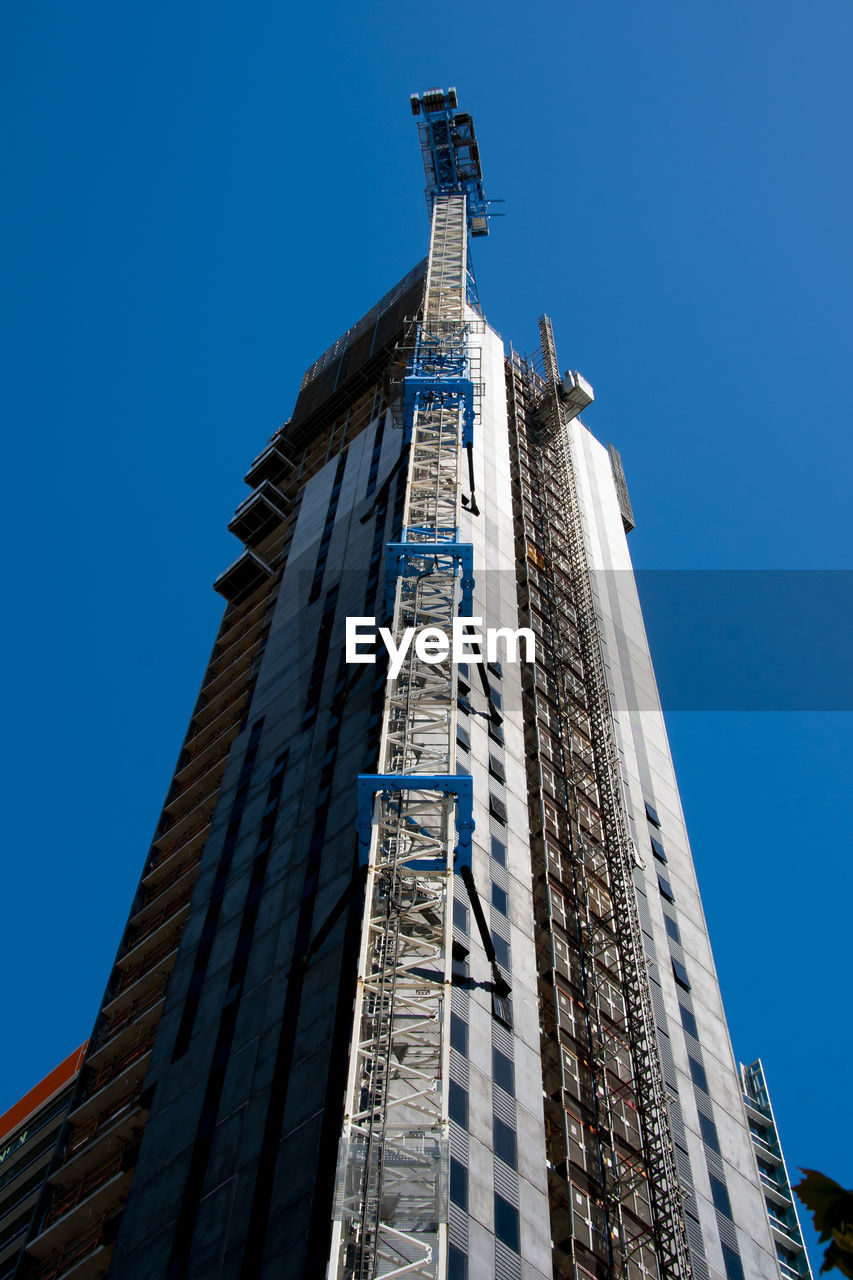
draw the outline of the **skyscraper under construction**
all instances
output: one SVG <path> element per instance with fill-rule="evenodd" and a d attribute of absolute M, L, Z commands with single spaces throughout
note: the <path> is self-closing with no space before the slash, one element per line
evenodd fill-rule
<path fill-rule="evenodd" d="M 488 233 L 489 215 L 473 123 L 449 89 L 412 97 L 425 166 L 431 229 L 428 256 L 306 371 L 292 416 L 248 468 L 249 494 L 228 525 L 244 548 L 216 582 L 226 610 L 16 1275 L 27 1280 L 232 1280 L 404 1276 L 477 1280 L 759 1278 L 809 1274 L 804 1252 L 792 1254 L 771 1228 L 718 988 L 627 548 L 633 516 L 619 454 L 595 440 L 578 416 L 594 399 L 580 374 L 560 372 L 550 320 L 540 319 L 541 350 L 531 359 L 505 347 L 481 314 L 468 242 Z"/>

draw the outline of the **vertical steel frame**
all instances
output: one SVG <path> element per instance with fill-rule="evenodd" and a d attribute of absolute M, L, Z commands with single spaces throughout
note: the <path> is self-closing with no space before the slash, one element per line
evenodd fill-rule
<path fill-rule="evenodd" d="M 339 1156 L 329 1276 L 357 1280 L 402 1276 L 441 1280 L 446 1276 L 449 1154 L 448 1078 L 454 856 L 470 859 L 471 779 L 455 776 L 456 680 L 450 653 L 439 662 L 424 663 L 412 645 L 398 678 L 389 682 L 380 750 L 380 773 L 359 779 L 360 790 L 374 797 L 371 829 L 362 818 L 361 841 L 367 848 L 368 871 L 344 1117 Z M 405 627 L 434 628 L 452 641 L 453 620 L 470 611 L 471 546 L 458 543 L 463 437 L 472 431 L 474 387 L 470 381 L 466 316 L 467 246 L 466 195 L 441 191 L 435 195 L 423 311 L 403 394 L 410 451 L 402 542 L 388 545 L 388 564 L 394 579 L 393 633 L 398 642 Z"/>

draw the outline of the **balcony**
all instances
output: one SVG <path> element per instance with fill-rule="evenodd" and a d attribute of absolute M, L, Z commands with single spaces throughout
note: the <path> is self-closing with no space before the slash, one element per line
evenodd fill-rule
<path fill-rule="evenodd" d="M 262 586 L 270 581 L 273 575 L 273 569 L 256 553 L 247 548 L 215 581 L 213 588 L 232 605 L 236 605 L 247 599 Z"/>
<path fill-rule="evenodd" d="M 146 1056 L 152 1047 L 156 1028 L 149 1020 L 137 1029 L 136 1034 L 120 1045 L 116 1041 L 117 1032 L 101 1043 L 90 1056 L 87 1065 L 93 1072 L 85 1087 L 83 1095 L 72 1114 L 78 1121 L 104 1109 L 112 1098 L 106 1096 L 95 1104 L 92 1100 L 109 1084 L 120 1080 L 138 1060 Z M 108 1058 L 105 1052 L 108 1046 L 112 1051 L 112 1056 Z M 119 1089 L 113 1091 L 115 1098 L 123 1091 Z M 128 1080 L 126 1087 L 130 1087 L 132 1082 Z M 135 1079 L 139 1078 L 138 1073 L 134 1072 Z"/>
<path fill-rule="evenodd" d="M 192 810 L 219 791 L 225 769 L 225 760 L 220 757 L 208 767 L 204 767 L 183 784 L 176 787 L 170 799 L 164 807 L 164 813 L 176 819 Z"/>
<path fill-rule="evenodd" d="M 106 1274 L 111 1252 L 111 1215 L 103 1213 L 86 1227 L 81 1233 L 60 1244 L 45 1257 L 39 1248 L 40 1240 L 34 1241 L 27 1251 L 43 1261 L 32 1273 L 32 1280 L 90 1280 Z"/>
<path fill-rule="evenodd" d="M 778 1172 L 783 1163 L 779 1146 L 771 1145 L 766 1139 L 758 1136 L 751 1127 L 750 1134 L 756 1155 L 759 1161 L 772 1164 Z M 767 1131 L 769 1137 L 771 1132 Z"/>
<path fill-rule="evenodd" d="M 25 1240 L 29 1225 L 29 1218 L 24 1216 L 15 1230 L 0 1246 L 0 1280 L 13 1280 L 19 1255 L 19 1251 Z"/>
<path fill-rule="evenodd" d="M 257 600 L 253 605 L 226 614 L 222 621 L 214 652 L 212 663 L 218 663 L 228 651 L 238 644 L 249 631 L 264 621 L 269 601 L 264 597 Z"/>
<path fill-rule="evenodd" d="M 68 1185 L 85 1172 L 99 1164 L 103 1159 L 103 1151 L 123 1146 L 141 1129 L 144 1110 L 139 1104 L 143 1083 L 139 1081 L 111 1100 L 100 1112 L 73 1128 L 65 1148 L 63 1164 L 52 1175 L 51 1182 L 59 1186 Z"/>
<path fill-rule="evenodd" d="M 231 744 L 239 732 L 239 723 L 232 723 L 205 736 L 199 736 L 187 743 L 186 752 L 188 758 L 185 765 L 175 773 L 175 781 L 183 781 L 191 770 L 205 762 L 211 763 L 214 759 L 227 757 Z"/>
<path fill-rule="evenodd" d="M 171 852 L 176 851 L 177 845 L 191 833 L 195 833 L 209 821 L 215 808 L 215 798 L 219 792 L 219 782 L 205 789 L 199 788 L 198 794 L 193 794 L 190 804 L 186 807 L 175 805 L 180 811 L 172 814 L 164 810 L 165 817 L 162 822 L 162 828 L 154 843 L 160 845 L 164 836 L 169 835 L 171 843 Z M 213 799 L 208 812 L 201 817 L 197 812 L 202 808 Z"/>
<path fill-rule="evenodd" d="M 776 1178 L 770 1175 L 759 1167 L 759 1175 L 762 1186 L 777 1206 L 786 1209 L 791 1207 L 792 1202 L 783 1185 L 780 1185 Z"/>
<path fill-rule="evenodd" d="M 124 942 L 125 951 L 119 963 L 135 965 L 141 960 L 146 947 L 158 945 L 164 932 L 172 921 L 177 923 L 179 917 L 183 915 L 191 900 L 194 885 L 185 888 L 154 914 L 149 916 L 127 930 Z"/>
<path fill-rule="evenodd" d="M 27 1238 L 53 1151 L 44 1149 L 17 1172 L 27 1171 L 26 1179 L 4 1186 L 0 1216 L 2 1227 L 0 1234 L 0 1279 L 12 1280 L 21 1250 Z M 57 1135 L 54 1131 L 52 1138 L 54 1147 Z"/>
<path fill-rule="evenodd" d="M 144 888 L 144 906 L 148 905 L 171 884 L 176 882 L 188 869 L 196 867 L 209 834 L 213 812 L 213 806 L 209 812 L 200 816 L 187 815 L 187 819 L 168 832 L 168 840 L 165 832 L 155 840 L 152 853 L 142 880 Z"/>
<path fill-rule="evenodd" d="M 95 1058 L 100 1059 L 103 1050 L 109 1045 L 114 1045 L 118 1036 L 144 1018 L 146 1027 L 152 1023 L 152 1011 L 157 1009 L 164 999 L 170 972 L 161 972 L 155 974 L 155 980 L 152 985 L 128 1005 L 120 1009 L 94 1039 L 93 1051 L 89 1057 L 89 1066 Z"/>
<path fill-rule="evenodd" d="M 240 722 L 232 720 L 205 733 L 197 733 L 184 747 L 181 767 L 175 770 L 174 781 L 178 783 L 186 782 L 187 778 L 203 767 L 209 768 L 218 760 L 226 760 L 232 743 L 240 730 Z M 251 667 L 247 662 L 244 676 L 247 685 L 251 677 Z"/>
<path fill-rule="evenodd" d="M 240 505 L 228 526 L 229 530 L 248 547 L 257 547 L 283 525 L 288 518 L 290 500 L 281 493 L 270 480 L 264 480 L 246 500 Z"/>
<path fill-rule="evenodd" d="M 230 718 L 226 718 L 225 714 L 237 703 L 243 703 L 246 695 L 246 687 L 244 683 L 222 703 L 215 699 L 211 704 L 206 704 L 193 715 L 193 724 L 195 728 L 194 737 L 186 745 L 190 747 L 195 738 L 201 731 L 215 728 L 216 732 L 220 732 L 231 724 L 239 722 L 239 714 L 232 712 Z"/>
<path fill-rule="evenodd" d="M 151 950 L 145 953 L 142 959 L 127 969 L 121 968 L 114 970 L 111 993 L 101 1009 L 103 1013 L 112 1018 L 130 1002 L 137 1005 L 144 998 L 148 987 L 171 971 L 180 941 L 180 928 L 165 932 L 165 937 Z"/>
<path fill-rule="evenodd" d="M 274 439 L 253 462 L 245 477 L 245 482 L 254 489 L 265 481 L 270 481 L 276 484 L 282 484 L 295 470 L 295 465 L 278 441 Z"/>
<path fill-rule="evenodd" d="M 189 788 L 212 769 L 222 764 L 227 757 L 230 744 L 237 731 L 234 725 L 230 739 L 224 733 L 218 734 L 203 746 L 200 742 L 195 750 L 187 750 L 185 762 L 175 771 L 171 799 L 175 799 L 184 790 Z"/>
<path fill-rule="evenodd" d="M 266 601 L 259 601 L 255 609 L 249 611 L 241 620 L 235 617 L 224 623 L 207 670 L 208 677 L 218 674 L 234 660 L 235 656 L 249 648 L 256 642 L 260 630 L 263 626 L 266 615 Z"/>
<path fill-rule="evenodd" d="M 769 1126 L 770 1121 L 767 1113 L 760 1109 L 756 1103 L 749 1095 L 744 1093 L 742 1096 L 745 1109 L 748 1117 L 756 1122 L 763 1128 Z"/>
<path fill-rule="evenodd" d="M 121 1147 L 93 1169 L 77 1180 L 68 1188 L 54 1188 L 51 1195 L 49 1206 L 42 1223 L 40 1236 L 49 1240 L 53 1228 L 59 1226 L 61 1220 L 87 1201 L 97 1202 L 111 1183 L 115 1184 L 120 1175 L 129 1171 L 129 1146 Z"/>
<path fill-rule="evenodd" d="M 148 1050 L 137 1051 L 138 1045 L 145 1044 L 150 1047 L 149 1037 L 154 1040 L 154 1025 L 159 1019 L 158 1007 L 164 999 L 170 974 L 163 974 L 158 983 L 143 996 L 109 1022 L 92 1040 L 92 1049 L 86 1065 L 90 1068 L 98 1068 L 86 1086 L 85 1097 L 90 1099 L 104 1083 Z M 136 1023 L 140 1023 L 133 1037 L 127 1037 L 127 1033 Z M 105 1055 L 109 1047 L 112 1056 Z M 158 1011 L 153 1017 L 152 1011 Z"/>
<path fill-rule="evenodd" d="M 240 683 L 246 684 L 250 676 L 252 664 L 257 652 L 257 644 L 249 644 L 237 655 L 233 656 L 231 662 L 223 667 L 218 673 L 208 675 L 201 689 L 203 700 L 200 710 L 206 710 L 212 706 L 229 691 Z"/>
<path fill-rule="evenodd" d="M 775 1243 L 780 1244 L 788 1248 L 794 1247 L 799 1249 L 800 1245 L 796 1229 L 786 1224 L 772 1212 L 768 1210 L 768 1217 L 772 1235 Z"/>

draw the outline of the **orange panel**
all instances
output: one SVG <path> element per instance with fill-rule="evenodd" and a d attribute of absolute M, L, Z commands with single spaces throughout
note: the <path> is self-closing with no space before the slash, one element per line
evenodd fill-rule
<path fill-rule="evenodd" d="M 0 1117 L 0 1144 L 8 1136 L 71 1080 L 81 1067 L 87 1042 L 80 1046 Z"/>

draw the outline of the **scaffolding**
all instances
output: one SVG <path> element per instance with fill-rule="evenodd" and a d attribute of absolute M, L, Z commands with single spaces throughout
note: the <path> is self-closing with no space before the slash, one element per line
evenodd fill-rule
<path fill-rule="evenodd" d="M 571 873 L 577 914 L 576 949 L 584 1000 L 588 1056 L 594 1082 L 594 1109 L 603 1215 L 602 1232 L 610 1277 L 628 1277 L 646 1270 L 641 1261 L 647 1245 L 652 1245 L 659 1275 L 666 1280 L 688 1280 L 691 1274 L 686 1233 L 633 878 L 635 859 L 623 801 L 622 785 L 576 479 L 570 423 L 590 397 L 577 376 L 560 380 L 551 322 L 544 315 L 539 322 L 544 374 L 537 412 L 542 465 L 557 496 L 551 509 L 544 484 L 548 573 L 559 701 L 569 704 L 577 678 L 570 667 L 575 638 L 583 672 L 583 693 L 592 746 L 597 806 L 602 828 L 603 865 L 594 870 L 608 885 L 610 907 L 605 918 L 592 909 L 586 882 L 587 863 L 596 857 L 577 840 Z M 616 1100 L 613 1084 L 628 1074 L 640 1122 L 642 1160 L 621 1157 L 612 1109 Z M 562 775 L 576 812 L 584 799 L 578 789 L 571 734 L 561 727 Z M 610 980 L 604 973 L 617 974 L 622 1016 L 614 1019 Z M 647 1227 L 638 1209 L 637 1192 L 648 1198 L 651 1220 Z M 605 966 L 595 961 L 605 955 Z"/>

